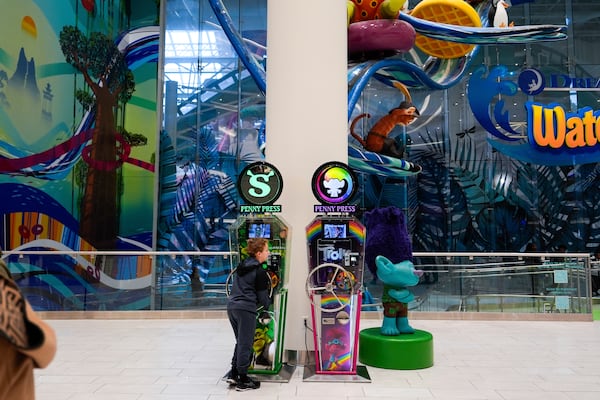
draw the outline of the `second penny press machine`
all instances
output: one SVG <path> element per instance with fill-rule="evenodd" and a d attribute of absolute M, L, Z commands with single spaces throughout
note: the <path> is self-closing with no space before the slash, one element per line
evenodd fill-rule
<path fill-rule="evenodd" d="M 312 190 L 320 205 L 315 205 L 314 210 L 317 215 L 306 228 L 309 268 L 305 289 L 310 302 L 315 352 L 315 365 L 305 366 L 303 381 L 328 381 L 371 382 L 366 367 L 357 365 L 359 327 L 362 293 L 366 228 L 353 214 L 357 207 L 348 204 L 357 189 L 356 178 L 348 166 L 339 162 L 333 161 L 324 164 L 317 169 L 312 180 Z"/>

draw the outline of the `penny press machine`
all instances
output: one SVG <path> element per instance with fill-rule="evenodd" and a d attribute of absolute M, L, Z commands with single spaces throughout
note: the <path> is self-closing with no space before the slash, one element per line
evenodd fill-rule
<path fill-rule="evenodd" d="M 286 287 L 287 251 L 290 231 L 287 225 L 276 213 L 281 212 L 281 206 L 273 204 L 280 196 L 283 182 L 279 171 L 272 165 L 265 162 L 257 162 L 247 166 L 240 174 L 237 185 L 241 197 L 245 200 L 246 204 L 240 206 L 240 215 L 230 227 L 230 249 L 240 255 L 234 262 L 235 267 L 247 256 L 246 249 L 248 238 L 268 238 L 270 254 L 265 267 L 270 279 L 272 304 L 268 310 L 258 309 L 255 335 L 253 347 L 254 353 L 252 364 L 248 372 L 259 380 L 288 382 L 295 367 L 282 363 L 287 297 L 288 292 Z M 235 268 L 229 275 L 226 283 L 227 293 L 235 274 Z"/>
<path fill-rule="evenodd" d="M 354 174 L 346 164 L 334 161 L 323 164 L 315 171 L 312 181 L 312 189 L 315 196 L 321 204 L 313 206 L 317 215 L 306 228 L 309 268 L 307 279 L 305 285 L 307 295 L 310 301 L 315 352 L 315 364 L 304 368 L 304 381 L 328 381 L 371 382 L 366 367 L 357 365 L 359 324 L 360 316 L 364 262 L 365 228 L 359 220 L 353 216 L 357 206 L 348 205 L 357 188 L 357 182 Z"/>

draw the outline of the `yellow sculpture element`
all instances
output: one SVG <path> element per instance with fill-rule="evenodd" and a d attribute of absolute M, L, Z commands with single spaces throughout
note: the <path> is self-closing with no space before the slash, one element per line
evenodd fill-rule
<path fill-rule="evenodd" d="M 404 4 L 408 0 L 347 0 L 347 6 L 348 24 L 355 22 L 377 19 L 397 19 L 399 14 L 402 9 Z"/>
<path fill-rule="evenodd" d="M 411 12 L 412 17 L 423 19 L 428 21 L 467 27 L 481 27 L 481 20 L 476 10 L 469 4 L 462 0 L 422 0 Z M 474 45 L 445 41 L 431 38 L 417 33 L 415 41 L 415 45 L 422 51 L 431 56 L 446 59 L 457 58 L 466 55 L 473 49 Z"/>

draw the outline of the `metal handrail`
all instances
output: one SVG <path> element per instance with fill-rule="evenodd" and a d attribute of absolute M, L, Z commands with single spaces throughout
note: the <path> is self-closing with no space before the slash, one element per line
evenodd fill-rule
<path fill-rule="evenodd" d="M 580 293 L 591 293 L 591 277 L 600 271 L 600 261 L 595 261 L 589 253 L 530 253 L 508 252 L 412 252 L 417 268 L 423 268 L 428 273 L 438 273 L 446 276 L 456 274 L 457 279 L 496 278 L 506 275 L 512 278 L 517 276 L 547 274 L 548 268 L 553 269 L 554 263 L 561 264 L 574 276 L 580 277 L 574 281 L 575 294 L 568 297 L 582 299 L 584 308 L 592 309 L 592 296 L 580 297 Z M 160 262 L 160 257 L 175 259 L 182 256 L 191 257 L 221 257 L 232 260 L 241 254 L 237 252 L 229 251 L 94 251 L 56 250 L 27 250 L 19 249 L 2 251 L 2 258 L 30 256 L 55 256 L 60 255 L 77 258 L 85 257 L 89 259 L 104 257 L 134 256 L 152 258 L 154 263 Z M 465 292 L 461 283 L 460 291 L 461 303 L 469 297 L 479 299 L 494 297 L 502 299 L 519 297 L 537 299 L 548 296 L 540 296 L 536 293 L 521 295 L 513 293 L 477 293 Z M 157 270 L 152 267 L 152 275 L 149 279 L 152 292 L 150 299 L 152 310 L 156 299 L 157 282 L 156 277 Z M 220 296 L 224 291 L 221 284 L 204 285 L 204 293 Z M 377 308 L 379 303 L 364 305 Z M 526 263 L 533 258 L 537 260 L 532 264 Z M 569 264 L 577 264 L 577 268 L 570 268 Z M 427 263 L 418 264 L 420 258 Z M 465 281 L 466 285 L 472 284 Z"/>
<path fill-rule="evenodd" d="M 207 256 L 216 256 L 214 255 L 231 256 L 238 255 L 238 252 L 226 251 L 155 251 L 87 251 L 65 250 L 41 250 L 37 251 L 9 250 L 2 251 L 2 256 L 17 255 L 84 255 L 95 256 L 99 255 L 116 256 L 177 256 L 184 255 Z"/>

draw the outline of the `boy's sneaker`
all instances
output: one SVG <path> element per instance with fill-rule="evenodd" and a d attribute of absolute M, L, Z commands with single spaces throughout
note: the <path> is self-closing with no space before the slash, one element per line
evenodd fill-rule
<path fill-rule="evenodd" d="M 256 389 L 260 388 L 260 382 L 252 379 L 247 376 L 240 376 L 240 377 L 236 386 L 236 391 L 244 391 Z"/>
<path fill-rule="evenodd" d="M 222 379 L 230 385 L 237 385 L 238 383 L 239 378 L 237 373 L 235 371 L 231 370 L 227 372 L 227 374 Z"/>

